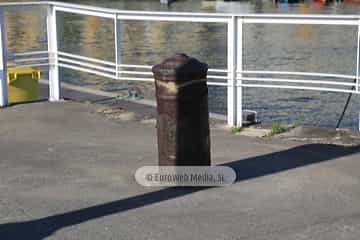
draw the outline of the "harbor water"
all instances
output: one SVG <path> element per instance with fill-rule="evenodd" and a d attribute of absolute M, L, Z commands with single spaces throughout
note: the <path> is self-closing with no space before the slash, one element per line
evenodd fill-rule
<path fill-rule="evenodd" d="M 298 25 L 268 24 L 249 24 L 244 27 L 244 70 L 300 71 L 356 75 L 357 28 L 352 26 Z M 184 52 L 209 64 L 211 68 L 226 68 L 227 60 L 227 30 L 225 24 L 203 23 L 182 23 L 138 21 L 121 21 L 121 58 L 123 64 L 141 64 L 152 65 L 175 53 Z M 326 127 L 335 127 L 349 94 L 298 90 L 284 90 L 268 88 L 245 88 L 243 98 L 244 108 L 258 112 L 259 120 L 266 122 L 296 123 Z M 109 0 L 97 1 L 70 1 L 76 3 L 120 9 L 133 10 L 243 13 L 318 14 L 359 14 L 360 6 L 354 1 L 331 2 L 313 1 L 286 1 L 274 2 L 270 0 L 238 1 L 229 2 L 219 1 L 202 1 L 192 0 L 176 1 L 169 6 L 161 4 L 159 0 L 139 0 L 135 1 L 123 0 Z M 114 61 L 114 36 L 112 20 L 80 15 L 60 13 L 58 19 L 59 49 L 62 51 L 110 61 Z M 6 25 L 8 49 L 12 52 L 19 52 L 46 49 L 45 15 L 39 11 L 6 13 Z M 61 68 L 61 81 L 106 91 L 117 92 L 120 97 L 128 97 L 129 91 L 132 97 L 154 99 L 154 84 L 113 80 Z M 227 88 L 211 86 L 209 90 L 211 112 L 226 114 Z M 360 109 L 359 96 L 353 96 L 341 127 L 357 129 Z"/>

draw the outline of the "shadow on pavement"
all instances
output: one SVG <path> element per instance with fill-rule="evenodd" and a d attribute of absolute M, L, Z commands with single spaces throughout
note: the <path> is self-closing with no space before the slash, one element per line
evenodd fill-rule
<path fill-rule="evenodd" d="M 63 228 L 106 216 L 111 215 L 161 202 L 190 194 L 196 192 L 208 189 L 203 187 L 199 188 L 168 188 L 124 199 L 69 212 L 46 217 L 29 221 L 0 224 L 0 239 L 26 239 L 39 240 L 50 236 L 58 230 Z M 268 175 L 300 167 L 336 159 L 340 157 L 358 153 L 360 149 L 360 146 L 354 147 L 342 147 L 333 145 L 309 144 L 282 151 L 255 157 L 234 161 L 223 165 L 231 167 L 237 172 L 237 182 Z"/>

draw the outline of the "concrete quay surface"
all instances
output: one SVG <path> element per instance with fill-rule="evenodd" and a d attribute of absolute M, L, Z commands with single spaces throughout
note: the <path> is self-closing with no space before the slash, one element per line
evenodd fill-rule
<path fill-rule="evenodd" d="M 236 135 L 215 126 L 211 129 L 212 153 L 212 164 L 231 166 L 237 173 L 238 181 L 229 187 L 206 188 L 145 188 L 135 183 L 134 174 L 138 167 L 157 164 L 156 130 L 154 122 L 124 117 L 107 117 L 108 110 L 89 104 L 65 101 L 56 103 L 43 102 L 13 106 L 0 110 L 0 239 L 182 239 L 213 239 L 226 240 L 249 239 L 360 239 L 360 146 L 347 147 L 314 143 L 290 141 L 278 138 L 256 138 Z M 130 114 L 119 109 L 119 114 Z"/>

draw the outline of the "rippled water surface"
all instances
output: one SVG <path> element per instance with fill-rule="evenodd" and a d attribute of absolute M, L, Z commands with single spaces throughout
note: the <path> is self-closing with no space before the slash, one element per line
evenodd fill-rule
<path fill-rule="evenodd" d="M 244 69 L 249 70 L 270 70 L 293 71 L 326 72 L 344 74 L 355 74 L 357 28 L 351 26 L 297 25 L 277 25 L 249 24 L 244 27 Z M 226 25 L 221 24 L 122 21 L 121 25 L 122 31 L 122 61 L 126 64 L 146 64 L 151 65 L 159 62 L 166 57 L 176 52 L 184 52 L 206 62 L 213 68 L 226 68 L 227 54 Z M 244 90 L 244 107 L 258 112 L 260 120 L 265 121 L 298 122 L 304 124 L 334 127 L 346 101 L 348 94 L 310 91 L 250 88 Z M 106 1 L 70 1 L 83 4 L 130 10 L 212 12 L 255 13 L 334 14 L 359 14 L 360 7 L 355 1 L 333 2 L 324 4 L 320 1 L 308 1 L 289 4 L 285 2 L 275 3 L 266 0 L 233 2 L 213 1 L 178 1 L 169 6 L 161 5 L 158 0 L 136 1 L 124 0 Z M 71 14 L 58 14 L 60 50 L 92 57 L 113 61 L 114 57 L 114 43 L 113 22 L 110 20 Z M 46 45 L 44 14 L 40 11 L 10 13 L 6 15 L 8 45 L 11 52 L 45 49 Z M 112 80 L 87 74 L 61 69 L 61 76 L 64 81 L 108 91 L 115 91 L 121 93 L 128 89 L 135 89 L 140 97 L 154 99 L 154 88 L 152 83 L 138 83 Z M 209 87 L 211 110 L 220 113 L 226 113 L 226 89 L 219 87 Z M 354 95 L 342 126 L 350 128 L 358 128 L 359 97 Z"/>

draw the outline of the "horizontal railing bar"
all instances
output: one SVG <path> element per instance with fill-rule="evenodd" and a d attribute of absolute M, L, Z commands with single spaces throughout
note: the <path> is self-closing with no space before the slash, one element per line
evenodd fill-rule
<path fill-rule="evenodd" d="M 229 73 L 229 71 L 224 69 L 208 69 L 208 72 L 221 73 Z"/>
<path fill-rule="evenodd" d="M 162 14 L 153 13 L 153 15 L 147 15 L 137 14 L 139 15 L 133 14 L 130 15 L 126 14 L 118 14 L 117 19 L 120 20 L 136 20 L 157 21 L 165 21 L 186 22 L 197 22 L 216 23 L 226 23 L 228 22 L 230 18 L 220 18 L 212 16 L 210 17 L 204 17 L 193 15 L 195 16 L 180 16 L 172 15 L 172 14 L 168 16 L 160 15 Z"/>
<path fill-rule="evenodd" d="M 150 82 L 154 82 L 154 79 L 152 78 L 137 78 L 133 77 L 135 78 L 131 77 L 118 77 L 119 80 L 132 81 L 143 81 Z"/>
<path fill-rule="evenodd" d="M 250 81 L 255 81 L 274 82 L 278 82 L 297 83 L 316 84 L 337 85 L 348 86 L 356 86 L 356 83 L 340 82 L 325 81 L 317 80 L 306 80 L 288 79 L 270 78 L 259 78 L 241 77 L 243 78 L 239 78 L 239 80 Z"/>
<path fill-rule="evenodd" d="M 67 57 L 79 59 L 91 62 L 99 63 L 105 65 L 115 66 L 117 65 L 113 62 L 102 60 L 94 58 L 82 56 L 81 55 L 73 54 L 65 52 L 59 51 L 58 54 L 60 55 L 67 56 Z"/>
<path fill-rule="evenodd" d="M 98 71 L 90 69 L 80 67 L 72 65 L 62 63 L 58 63 L 59 66 L 62 67 L 68 68 L 73 70 L 77 70 L 102 76 L 107 77 L 114 79 L 122 80 L 135 81 L 146 81 L 153 82 L 154 80 L 155 79 L 145 78 L 140 78 L 122 77 L 116 78 L 116 75 L 112 75 Z"/>
<path fill-rule="evenodd" d="M 358 25 L 358 20 L 356 19 L 336 19 L 336 17 L 333 18 L 335 19 L 321 19 L 313 18 L 311 15 L 307 17 L 309 18 L 296 18 L 292 17 L 288 18 L 264 18 L 266 17 L 258 18 L 248 18 L 244 17 L 243 19 L 243 23 L 247 24 L 251 23 L 252 24 L 303 24 L 325 25 L 349 25 L 354 26 Z"/>
<path fill-rule="evenodd" d="M 152 72 L 148 72 L 132 71 L 118 71 L 118 73 L 128 74 L 137 75 L 151 75 L 152 77 L 153 73 Z"/>
<path fill-rule="evenodd" d="M 269 14 L 256 13 L 252 14 L 233 14 L 233 16 L 241 17 L 249 19 L 264 19 L 268 20 L 269 18 L 272 19 L 306 19 L 325 20 L 329 19 L 344 20 L 357 20 L 359 19 L 359 15 L 353 14 L 354 15 L 349 14 L 343 15 L 345 14 L 326 14 L 275 14 Z"/>
<path fill-rule="evenodd" d="M 120 77 L 117 79 L 121 80 L 134 81 L 142 81 L 153 82 L 155 81 L 152 77 L 151 79 L 149 78 L 138 78 L 124 77 Z M 222 86 L 228 86 L 228 84 L 227 83 L 215 82 L 207 82 L 207 85 Z"/>
<path fill-rule="evenodd" d="M 356 77 L 355 75 L 351 75 L 335 74 L 320 73 L 314 72 L 295 72 L 277 71 L 239 71 L 236 73 L 251 74 L 265 74 L 284 75 L 290 75 L 309 76 L 314 76 L 325 77 L 338 78 L 355 79 Z"/>
<path fill-rule="evenodd" d="M 58 63 L 58 66 L 74 70 L 77 70 L 89 73 L 106 77 L 114 79 L 116 79 L 116 76 L 114 75 L 109 74 L 94 70 L 89 69 L 76 66 L 62 63 Z"/>
<path fill-rule="evenodd" d="M 46 51 L 32 51 L 32 52 L 16 53 L 7 53 L 7 56 L 10 57 L 26 56 L 31 55 L 36 55 L 47 54 L 50 52 Z"/>
<path fill-rule="evenodd" d="M 122 20 L 137 20 L 160 21 L 174 21 L 197 22 L 205 22 L 224 23 L 228 22 L 231 18 L 231 16 L 225 16 L 213 14 L 209 15 L 187 14 L 179 14 L 175 12 L 168 13 L 156 12 L 150 12 L 147 15 L 146 12 L 135 12 L 119 11 L 105 12 L 97 10 L 75 8 L 71 7 L 61 7 L 57 6 L 54 8 L 58 11 L 87 15 L 102 17 L 107 18 L 114 18 L 113 14 L 117 14 L 117 19 Z M 315 18 L 309 15 L 308 18 L 297 18 L 293 16 L 288 17 L 276 18 L 271 17 L 269 18 L 264 17 L 258 18 L 248 18 L 244 15 L 233 15 L 240 17 L 244 19 L 244 23 L 263 23 L 300 24 L 315 24 L 338 25 L 357 25 L 357 20 L 340 18 L 331 19 L 325 19 L 318 17 Z"/>
<path fill-rule="evenodd" d="M 136 11 L 120 10 L 100 7 L 88 6 L 77 4 L 49 1 L 34 1 L 32 2 L 14 2 L 0 3 L 0 7 L 12 7 L 29 6 L 50 5 L 54 6 L 60 10 L 69 11 L 73 10 L 76 11 L 81 11 L 91 13 L 97 13 L 108 16 L 112 18 L 114 14 L 122 15 L 126 17 L 156 17 L 163 18 L 161 17 L 178 18 L 199 18 L 208 19 L 212 21 L 216 19 L 220 21 L 226 20 L 230 20 L 232 17 L 243 18 L 245 23 L 267 23 L 283 21 L 289 23 L 304 23 L 308 22 L 325 24 L 322 20 L 326 21 L 330 20 L 330 24 L 357 25 L 351 20 L 359 20 L 359 15 L 336 15 L 308 14 L 239 14 L 217 13 L 202 13 L 180 12 L 143 11 Z M 295 20 L 307 20 L 304 22 L 298 22 Z"/>
<path fill-rule="evenodd" d="M 118 67 L 119 68 L 123 67 L 128 68 L 141 68 L 152 69 L 153 66 L 149 65 L 141 65 L 125 64 L 119 64 Z M 208 69 L 208 72 L 221 73 L 226 73 L 230 72 L 228 70 L 220 69 Z"/>
<path fill-rule="evenodd" d="M 100 64 L 112 66 L 116 66 L 116 63 L 108 61 L 98 59 L 94 58 L 87 57 L 75 54 L 66 53 L 66 52 L 59 51 L 58 54 L 64 56 L 66 56 L 72 58 L 84 60 L 90 62 L 100 63 Z M 152 66 L 146 65 L 142 65 L 124 64 L 120 64 L 119 63 L 118 68 L 137 68 L 152 69 Z"/>
<path fill-rule="evenodd" d="M 236 16 L 240 17 L 255 18 L 292 18 L 299 19 L 308 18 L 310 17 L 316 19 L 327 19 L 331 18 L 340 19 L 359 19 L 359 15 L 332 15 L 332 16 L 320 14 L 310 14 L 312 15 L 306 14 L 242 14 L 220 13 L 202 13 L 180 12 L 171 12 L 169 13 L 178 16 L 187 16 L 210 17 L 215 17 L 222 18 Z M 168 15 L 168 12 L 155 11 L 138 11 L 120 10 L 116 10 L 107 8 L 88 6 L 78 4 L 74 4 L 61 2 L 48 1 L 44 3 L 50 4 L 55 6 L 59 6 L 77 9 L 96 11 L 107 13 L 128 14 L 134 14 L 151 15 L 155 13 L 161 15 Z"/>
<path fill-rule="evenodd" d="M 148 69 L 152 69 L 152 66 L 146 65 L 141 65 L 125 64 L 120 64 L 119 63 L 118 68 L 123 68 L 121 67 L 126 68 L 141 68 Z"/>
<path fill-rule="evenodd" d="M 226 76 L 220 76 L 212 75 L 208 75 L 207 78 L 218 79 L 222 79 L 226 80 L 229 78 Z"/>
<path fill-rule="evenodd" d="M 36 6 L 41 5 L 48 5 L 55 4 L 58 2 L 48 1 L 30 1 L 26 2 L 4 2 L 0 3 L 0 7 L 4 7 L 21 6 L 27 6 L 32 5 Z"/>
<path fill-rule="evenodd" d="M 101 7 L 89 6 L 78 4 L 67 3 L 59 2 L 47 2 L 50 4 L 56 7 L 57 8 L 61 8 L 66 10 L 71 9 L 72 9 L 80 11 L 84 11 L 97 12 L 105 14 L 116 14 L 118 11 L 114 9 L 106 8 Z"/>
<path fill-rule="evenodd" d="M 273 85 L 252 84 L 240 84 L 236 86 L 239 87 L 248 87 L 267 88 L 272 88 L 287 89 L 306 90 L 325 91 L 333 92 L 350 93 L 358 93 L 354 90 L 339 89 L 331 88 L 315 87 L 311 87 L 293 86 Z"/>
<path fill-rule="evenodd" d="M 89 10 L 83 9 L 79 9 L 67 7 L 63 7 L 55 5 L 54 9 L 59 12 L 70 13 L 79 14 L 83 15 L 100 17 L 105 18 L 114 18 L 114 12 L 108 13 L 106 13 L 102 11 Z"/>
<path fill-rule="evenodd" d="M 12 65 L 6 66 L 9 68 L 13 68 L 28 67 L 38 67 L 45 66 L 49 66 L 49 63 L 39 63 L 37 64 L 24 64 L 16 65 L 10 66 Z"/>
<path fill-rule="evenodd" d="M 16 59 L 10 60 L 13 62 L 23 62 L 38 61 L 42 61 L 49 60 L 49 58 L 47 57 L 43 57 L 39 58 L 28 58 L 20 59 Z"/>
<path fill-rule="evenodd" d="M 150 11 L 137 11 L 121 10 L 108 8 L 89 6 L 78 4 L 50 1 L 31 1 L 29 2 L 10 2 L 0 3 L 0 7 L 13 7 L 28 6 L 51 5 L 60 8 L 80 10 L 92 12 L 96 12 L 106 14 L 121 14 L 131 16 L 151 16 L 184 17 L 198 17 L 209 18 L 228 19 L 234 17 L 242 18 L 247 21 L 252 21 L 258 19 L 262 19 L 262 22 L 265 23 L 275 19 L 276 20 L 286 20 L 297 19 L 301 20 L 306 19 L 317 21 L 315 20 L 327 20 L 332 19 L 336 21 L 356 20 L 360 19 L 358 15 L 340 15 L 308 14 L 244 14 L 222 13 L 202 13 L 180 12 L 172 12 Z"/>
<path fill-rule="evenodd" d="M 118 77 L 117 79 L 115 75 L 112 75 L 108 74 L 98 71 L 89 69 L 76 66 L 62 63 L 57 64 L 61 67 L 70 68 L 68 69 L 83 71 L 85 72 L 94 74 L 115 79 L 127 81 L 139 81 L 154 82 L 154 79 L 152 78 L 146 78 L 128 77 Z M 228 85 L 227 83 L 215 82 L 208 82 L 208 85 L 222 86 L 226 86 Z M 60 57 L 58 61 L 62 61 Z"/>
<path fill-rule="evenodd" d="M 89 63 L 82 62 L 65 58 L 60 57 L 59 56 L 58 61 L 69 63 L 70 63 L 86 67 L 93 68 L 104 71 L 113 73 L 117 73 L 116 72 L 115 68 L 110 68 L 99 66 Z"/>
<path fill-rule="evenodd" d="M 228 83 L 218 82 L 207 82 L 207 85 L 214 86 L 229 86 L 229 84 Z"/>
<path fill-rule="evenodd" d="M 168 13 L 170 12 L 152 11 L 140 11 L 122 10 L 114 9 L 99 7 L 89 6 L 78 4 L 67 3 L 59 2 L 49 2 L 49 1 L 45 3 L 47 3 L 56 6 L 56 7 L 60 7 L 68 9 L 73 9 L 86 11 L 93 12 L 98 12 L 106 14 L 117 14 L 130 15 L 134 16 L 135 15 L 150 16 L 156 14 L 162 16 L 167 16 L 170 14 L 179 17 L 186 17 L 190 16 L 201 17 L 210 17 L 215 18 L 213 17 L 222 18 L 231 18 L 232 14 L 222 13 L 202 13 L 180 12 L 174 12 Z"/>
<path fill-rule="evenodd" d="M 59 4 L 55 4 L 55 10 L 61 12 L 79 14 L 83 15 L 96 16 L 106 18 L 114 18 L 115 13 L 117 15 L 117 19 L 122 20 L 138 20 L 161 21 L 174 21 L 197 22 L 204 22 L 211 23 L 209 22 L 220 23 L 225 23 L 231 18 L 228 16 L 222 16 L 210 15 L 210 16 L 206 14 L 202 15 L 194 14 L 181 14 L 173 13 L 151 12 L 151 14 L 146 14 L 146 12 L 126 11 L 115 11 L 117 10 L 109 11 L 104 11 L 96 9 L 95 10 L 87 8 L 63 6 L 59 6 Z"/>
<path fill-rule="evenodd" d="M 0 8 L 2 8 L 8 11 L 18 11 L 31 10 L 35 7 L 49 6 L 52 3 L 47 2 L 37 1 L 33 1 L 31 2 L 6 2 L 0 3 Z"/>

